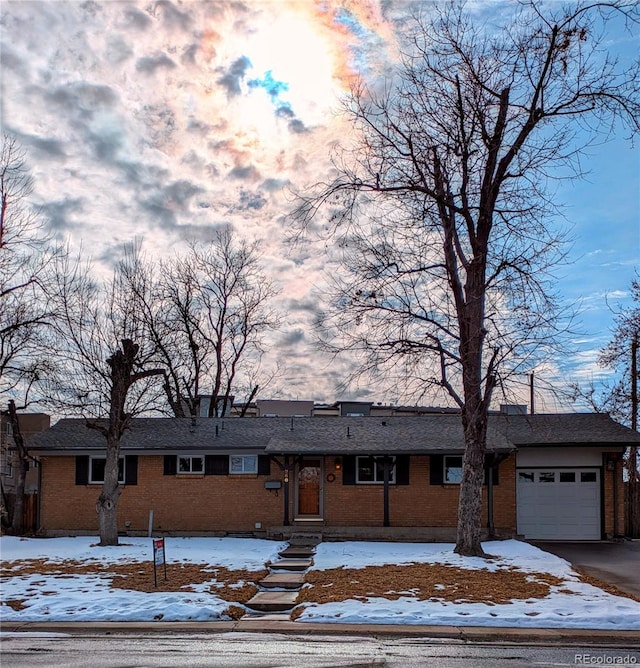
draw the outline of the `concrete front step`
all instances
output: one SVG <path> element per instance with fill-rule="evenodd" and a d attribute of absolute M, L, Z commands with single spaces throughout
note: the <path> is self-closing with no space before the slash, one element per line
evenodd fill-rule
<path fill-rule="evenodd" d="M 296 532 L 291 534 L 288 540 L 289 546 L 314 546 L 322 542 L 322 533 L 320 533 L 309 531 L 304 532 Z"/>
<path fill-rule="evenodd" d="M 259 582 L 259 585 L 265 588 L 269 589 L 273 588 L 299 590 L 304 583 L 304 574 L 301 572 L 292 573 L 280 572 L 275 573 L 271 573 Z"/>
<path fill-rule="evenodd" d="M 312 565 L 312 559 L 282 559 L 269 564 L 269 568 L 272 570 L 300 571 L 304 571 Z"/>
<path fill-rule="evenodd" d="M 260 592 L 253 596 L 245 605 L 253 610 L 269 612 L 276 612 L 290 610 L 294 607 L 296 603 L 297 592 Z"/>
<path fill-rule="evenodd" d="M 314 554 L 315 550 L 313 546 L 290 546 L 285 549 L 278 554 L 284 558 L 310 558 Z"/>

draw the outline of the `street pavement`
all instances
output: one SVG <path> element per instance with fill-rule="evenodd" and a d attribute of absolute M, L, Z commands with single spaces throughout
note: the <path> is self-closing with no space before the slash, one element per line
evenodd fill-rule
<path fill-rule="evenodd" d="M 422 668 L 433 665 L 439 668 L 459 668 L 471 666 L 486 668 L 538 668 L 544 666 L 599 665 L 640 665 L 640 647 L 624 644 L 593 647 L 573 644 L 473 643 L 458 639 L 392 635 L 320 634 L 175 632 L 155 633 L 141 631 L 135 634 L 89 632 L 77 635 L 24 633 L 0 636 L 2 643 L 2 665 L 17 668 L 83 668 L 90 664 L 92 668 L 299 668 L 361 668 L 378 666 L 388 668 Z"/>
<path fill-rule="evenodd" d="M 350 635 L 380 637 L 417 637 L 437 639 L 451 639 L 465 642 L 530 644 L 577 645 L 588 647 L 640 647 L 640 631 L 577 629 L 526 629 L 493 627 L 359 624 L 331 624 L 272 621 L 255 619 L 221 622 L 85 622 L 56 622 L 46 623 L 36 622 L 16 624 L 0 624 L 0 633 L 37 632 L 79 634 L 147 633 L 151 632 L 174 633 L 224 633 L 235 632 L 298 635 Z"/>

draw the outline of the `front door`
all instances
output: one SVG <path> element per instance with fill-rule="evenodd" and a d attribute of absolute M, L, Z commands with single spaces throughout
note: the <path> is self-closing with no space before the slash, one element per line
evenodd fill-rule
<path fill-rule="evenodd" d="M 297 516 L 308 516 L 319 517 L 321 514 L 321 492 L 322 470 L 322 460 L 318 458 L 305 458 L 300 460 L 297 472 Z"/>

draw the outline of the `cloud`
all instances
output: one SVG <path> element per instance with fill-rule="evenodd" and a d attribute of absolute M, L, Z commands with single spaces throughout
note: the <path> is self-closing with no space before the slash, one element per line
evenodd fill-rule
<path fill-rule="evenodd" d="M 127 28 L 131 28 L 137 30 L 145 30 L 151 25 L 152 21 L 148 15 L 135 7 L 125 5 L 125 9 L 123 15 L 123 20 L 119 23 L 120 27 Z"/>
<path fill-rule="evenodd" d="M 229 212 L 237 212 L 262 209 L 267 203 L 267 201 L 260 191 L 251 192 L 241 188 L 239 195 L 237 204 L 229 209 Z"/>
<path fill-rule="evenodd" d="M 73 230 L 79 227 L 80 223 L 72 220 L 70 216 L 84 210 L 84 199 L 71 197 L 64 199 L 45 202 L 39 205 L 39 211 L 46 220 L 50 229 L 57 233 L 66 232 Z"/>
<path fill-rule="evenodd" d="M 285 333 L 281 337 L 277 344 L 281 347 L 288 347 L 297 344 L 301 342 L 305 339 L 305 332 L 299 328 Z"/>
<path fill-rule="evenodd" d="M 118 101 L 118 95 L 111 86 L 103 85 L 97 85 L 84 82 L 77 82 L 54 88 L 50 91 L 42 91 L 45 98 L 63 109 L 72 113 L 78 111 L 85 114 L 91 114 L 102 109 L 114 107 Z"/>
<path fill-rule="evenodd" d="M 136 62 L 136 70 L 140 72 L 153 74 L 160 69 L 172 69 L 176 68 L 176 63 L 165 54 L 158 54 L 160 55 L 149 57 L 141 57 Z"/>
<path fill-rule="evenodd" d="M 229 178 L 244 180 L 257 180 L 260 176 L 259 172 L 254 165 L 249 165 L 247 166 L 237 166 L 230 170 L 228 174 Z"/>
<path fill-rule="evenodd" d="M 288 125 L 289 130 L 294 133 L 299 134 L 308 132 L 308 130 L 305 126 L 303 122 L 298 119 L 290 121 Z"/>
<path fill-rule="evenodd" d="M 289 179 L 267 178 L 262 182 L 261 187 L 265 190 L 272 192 L 280 191 L 290 183 Z"/>
<path fill-rule="evenodd" d="M 241 87 L 241 83 L 244 78 L 247 71 L 251 66 L 251 62 L 246 56 L 242 56 L 234 61 L 227 71 L 216 82 L 226 89 L 229 96 L 234 96 L 238 95 L 242 92 Z"/>
<path fill-rule="evenodd" d="M 158 0 L 153 7 L 153 14 L 162 18 L 163 22 L 167 24 L 171 28 L 179 28 L 183 30 L 188 30 L 192 22 L 192 20 L 188 13 L 179 11 L 172 3 L 167 0 Z"/>

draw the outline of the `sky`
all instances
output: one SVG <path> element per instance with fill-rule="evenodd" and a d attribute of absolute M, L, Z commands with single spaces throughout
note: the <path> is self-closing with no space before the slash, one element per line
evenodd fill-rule
<path fill-rule="evenodd" d="M 50 230 L 108 269 L 122 254 L 124 244 L 142 238 L 144 251 L 153 257 L 165 256 L 191 239 L 208 239 L 212 229 L 229 225 L 249 239 L 259 241 L 268 274 L 281 290 L 277 305 L 286 314 L 282 329 L 270 340 L 266 364 L 282 363 L 284 370 L 262 397 L 329 401 L 344 398 L 403 403 L 403 397 L 370 392 L 366 386 L 337 392 L 354 360 L 331 361 L 315 350 L 312 324 L 320 306 L 319 292 L 335 256 L 325 243 L 291 245 L 286 242 L 291 202 L 287 192 L 327 177 L 331 147 L 345 137 L 344 121 L 336 112 L 339 100 L 357 76 L 372 80 L 383 73 L 398 57 L 397 36 L 411 7 L 410 0 L 251 0 L 246 2 L 189 0 L 27 1 L 3 0 L 0 6 L 1 49 L 0 104 L 2 130 L 16 136 L 25 149 L 35 182 L 34 198 Z M 587 380 L 601 373 L 596 366 L 597 350 L 607 341 L 613 317 L 610 306 L 623 305 L 639 259 L 639 152 L 628 142 L 618 136 L 605 145 L 593 147 L 585 162 L 589 176 L 585 182 L 561 185 L 558 192 L 575 233 L 570 265 L 560 271 L 563 298 L 581 303 L 580 335 L 574 338 L 575 353 L 540 370 L 550 380 L 573 378 Z M 627 54 L 638 46 L 622 33 L 609 36 L 612 50 Z M 493 4 L 505 13 L 509 6 L 506 0 Z"/>
<path fill-rule="evenodd" d="M 348 599 L 338 603 L 309 604 L 299 618 L 299 623 L 392 624 L 413 624 L 534 628 L 562 628 L 640 630 L 640 603 L 625 597 L 618 597 L 580 581 L 568 562 L 521 541 L 508 540 L 484 543 L 482 547 L 496 559 L 461 557 L 453 552 L 453 544 L 354 542 L 350 541 L 321 543 L 315 551 L 313 569 L 352 568 L 389 564 L 432 563 L 467 569 L 515 569 L 528 573 L 551 574 L 563 582 L 551 587 L 548 595 L 540 599 L 514 599 L 508 603 L 475 603 L 441 600 L 419 600 L 408 594 L 395 600 L 372 596 L 364 600 Z M 230 604 L 210 592 L 211 582 L 194 585 L 196 591 L 146 593 L 110 587 L 110 574 L 89 575 L 36 573 L 7 578 L 3 583 L 1 601 L 22 600 L 25 607 L 19 611 L 2 605 L 2 620 L 5 625 L 32 621 L 65 622 L 98 621 L 152 621 L 161 615 L 163 621 L 219 621 Z M 97 537 L 33 539 L 4 536 L 0 538 L 2 561 L 7 562 L 29 559 L 44 559 L 57 564 L 69 559 L 86 564 L 143 563 L 148 566 L 153 557 L 152 539 L 129 538 L 119 547 L 96 547 Z M 165 538 L 165 557 L 168 563 L 198 563 L 235 569 L 261 570 L 267 561 L 274 560 L 285 545 L 266 540 L 231 538 L 170 538 Z"/>

